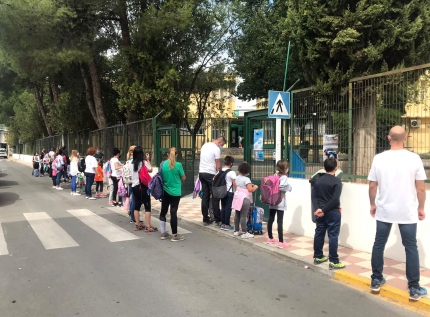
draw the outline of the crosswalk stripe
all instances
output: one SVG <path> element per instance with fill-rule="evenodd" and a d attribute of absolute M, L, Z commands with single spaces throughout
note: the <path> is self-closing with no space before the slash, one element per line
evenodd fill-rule
<path fill-rule="evenodd" d="M 106 209 L 108 209 L 126 217 L 129 217 L 128 214 L 123 211 L 122 208 L 114 207 L 106 207 Z M 151 225 L 156 227 L 160 228 L 159 223 L 159 218 L 157 217 L 151 216 Z M 192 232 L 178 226 L 178 234 L 188 234 Z M 141 212 L 141 219 L 143 222 L 144 218 L 144 212 Z M 168 227 L 169 227 L 168 223 L 167 226 Z M 168 230 L 169 232 L 169 229 L 165 229 Z"/>
<path fill-rule="evenodd" d="M 46 250 L 71 247 L 76 247 L 80 245 L 62 228 L 45 212 L 37 212 L 35 213 L 24 213 L 25 217 L 36 234 Z"/>
<path fill-rule="evenodd" d="M 4 233 L 0 222 L 0 255 L 8 255 L 9 253 L 5 239 Z"/>
<path fill-rule="evenodd" d="M 80 220 L 85 224 L 97 232 L 111 242 L 115 242 L 140 239 L 139 237 L 114 224 L 92 212 L 86 209 L 77 209 L 75 210 L 66 210 L 71 214 Z"/>

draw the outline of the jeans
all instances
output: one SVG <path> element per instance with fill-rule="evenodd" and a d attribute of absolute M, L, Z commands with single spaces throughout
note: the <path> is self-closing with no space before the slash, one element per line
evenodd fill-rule
<path fill-rule="evenodd" d="M 272 228 L 274 221 L 276 215 L 277 215 L 278 235 L 279 242 L 283 243 L 283 220 L 284 210 L 269 209 L 269 220 L 267 225 L 268 235 L 270 239 L 273 239 Z"/>
<path fill-rule="evenodd" d="M 56 177 L 56 186 L 60 186 L 61 180 L 61 176 L 63 175 L 64 171 L 65 170 L 60 170 L 62 171 L 58 171 Z"/>
<path fill-rule="evenodd" d="M 221 220 L 222 224 L 229 225 L 230 225 L 230 221 L 232 208 L 232 203 L 234 195 L 234 193 L 232 192 L 227 192 L 227 195 L 222 199 L 221 200 Z"/>
<path fill-rule="evenodd" d="M 51 176 L 53 184 L 53 186 L 57 186 L 57 177 L 55 176 Z"/>
<path fill-rule="evenodd" d="M 201 210 L 204 222 L 210 222 L 210 219 L 208 211 L 209 209 L 210 198 L 212 190 L 212 186 L 214 175 L 207 173 L 199 173 L 199 177 L 201 184 L 201 190 L 203 194 L 202 197 L 201 206 Z M 219 200 L 216 200 L 216 199 L 211 202 L 215 201 L 219 203 Z M 215 212 L 215 208 L 213 208 L 214 210 L 214 214 Z M 219 205 L 218 207 L 218 212 L 219 210 Z"/>
<path fill-rule="evenodd" d="M 134 211 L 135 206 L 133 190 L 131 185 L 129 185 L 130 201 L 129 211 L 129 215 L 132 221 L 135 221 Z"/>
<path fill-rule="evenodd" d="M 162 201 L 161 210 L 159 220 L 160 218 L 160 221 L 166 222 L 166 215 L 168 211 L 169 205 L 170 207 L 170 222 L 172 233 L 173 235 L 177 234 L 177 222 L 178 224 L 177 216 L 177 212 L 181 196 L 173 196 L 164 191 L 164 195 Z"/>
<path fill-rule="evenodd" d="M 85 173 L 86 178 L 85 191 L 86 197 L 92 197 L 91 193 L 91 189 L 94 182 L 95 174 L 96 173 Z"/>
<path fill-rule="evenodd" d="M 419 256 L 416 237 L 417 229 L 417 223 L 412 224 L 399 224 L 400 234 L 401 232 L 402 243 L 405 248 L 406 258 L 406 275 L 409 287 L 419 287 L 420 274 L 419 261 Z M 375 240 L 373 248 L 371 261 L 373 274 L 372 274 L 371 278 L 381 279 L 383 278 L 384 252 L 387 241 L 392 227 L 392 223 L 388 223 L 377 221 L 377 224 Z"/>
<path fill-rule="evenodd" d="M 71 188 L 71 192 L 74 193 L 75 193 L 77 189 L 77 185 L 76 181 L 77 177 L 76 175 L 74 176 L 72 176 L 72 181 L 70 186 Z"/>
<path fill-rule="evenodd" d="M 328 234 L 329 244 L 329 261 L 333 263 L 339 263 L 338 248 L 338 239 L 340 230 L 341 220 L 341 214 L 339 210 L 332 210 L 320 218 L 317 218 L 316 225 L 314 240 L 314 258 L 320 258 L 324 256 L 323 252 L 324 240 L 327 231 Z"/>

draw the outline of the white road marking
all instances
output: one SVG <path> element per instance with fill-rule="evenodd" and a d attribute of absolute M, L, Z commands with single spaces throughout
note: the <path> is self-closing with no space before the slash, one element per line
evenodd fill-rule
<path fill-rule="evenodd" d="M 38 212 L 36 213 L 24 213 L 25 217 L 36 234 L 45 248 L 46 250 L 53 249 L 65 248 L 70 247 L 76 247 L 80 245 L 62 228 L 45 212 Z"/>
<path fill-rule="evenodd" d="M 123 208 L 115 207 L 106 207 L 106 209 L 113 211 L 119 214 L 128 218 L 129 218 L 128 214 L 123 211 Z M 156 217 L 152 216 L 151 219 L 151 225 L 160 229 L 159 222 L 159 217 Z M 178 234 L 182 234 L 180 235 L 187 234 L 192 233 L 192 232 L 183 228 L 178 226 Z M 166 230 L 170 232 L 171 232 L 170 223 L 169 224 L 169 219 L 167 219 Z M 140 213 L 141 219 L 140 217 L 141 221 L 144 221 L 144 212 L 141 211 Z"/>
<path fill-rule="evenodd" d="M 0 222 L 0 255 L 7 255 L 9 254 L 5 238 L 4 233 Z"/>
<path fill-rule="evenodd" d="M 133 240 L 139 239 L 139 237 L 120 227 L 112 223 L 100 216 L 86 209 L 78 209 L 74 210 L 66 210 L 71 214 L 76 217 L 80 220 L 85 224 L 104 237 L 111 242 L 115 242 Z"/>

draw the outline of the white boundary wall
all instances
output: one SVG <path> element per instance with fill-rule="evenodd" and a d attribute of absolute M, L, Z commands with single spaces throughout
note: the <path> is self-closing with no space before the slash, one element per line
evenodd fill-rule
<path fill-rule="evenodd" d="M 339 241 L 339 245 L 370 253 L 371 254 L 376 230 L 376 220 L 370 216 L 370 207 L 368 195 L 368 185 L 362 184 L 343 183 L 343 189 L 341 198 L 342 216 L 342 222 Z M 287 193 L 287 210 L 284 215 L 284 230 L 300 235 L 313 238 L 315 226 L 311 219 L 311 195 L 310 184 L 308 180 L 295 179 L 289 178 L 289 182 L 293 188 L 291 192 Z M 428 218 L 418 224 L 418 232 L 417 237 L 420 259 L 420 265 L 430 269 L 430 191 L 427 191 L 427 201 L 425 209 Z M 401 236 L 397 225 L 394 225 L 385 249 L 385 257 L 393 259 L 398 261 L 405 262 L 405 252 L 401 242 Z"/>

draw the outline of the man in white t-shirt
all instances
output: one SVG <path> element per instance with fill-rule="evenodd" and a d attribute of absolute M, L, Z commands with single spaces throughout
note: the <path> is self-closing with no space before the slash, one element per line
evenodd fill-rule
<path fill-rule="evenodd" d="M 388 138 L 391 149 L 375 156 L 368 178 L 369 182 L 370 214 L 377 220 L 376 236 L 372 252 L 372 275 L 371 290 L 377 293 L 386 282 L 382 274 L 384 262 L 383 257 L 386 243 L 393 223 L 398 224 L 406 254 L 406 273 L 410 294 L 410 300 L 416 301 L 427 295 L 427 290 L 419 285 L 420 276 L 419 257 L 416 238 L 417 228 L 417 221 L 425 219 L 424 205 L 426 196 L 425 185 L 426 175 L 421 158 L 416 154 L 404 149 L 404 143 L 408 137 L 405 129 L 399 126 L 395 126 L 390 131 Z M 377 188 L 380 192 L 377 198 Z"/>
<path fill-rule="evenodd" d="M 220 156 L 221 156 L 221 149 L 226 142 L 225 138 L 221 136 L 212 142 L 205 143 L 202 147 L 200 153 L 199 180 L 200 178 L 202 195 L 201 210 L 203 217 L 203 223 L 206 225 L 212 224 L 209 215 L 209 208 L 210 198 L 212 190 L 212 185 L 213 179 L 217 172 L 222 168 Z M 215 220 L 217 223 L 221 223 L 221 217 L 220 212 L 218 206 L 216 214 L 214 214 Z"/>

